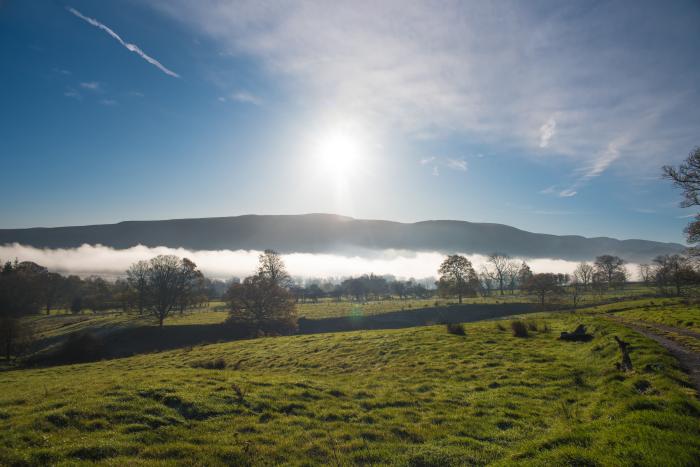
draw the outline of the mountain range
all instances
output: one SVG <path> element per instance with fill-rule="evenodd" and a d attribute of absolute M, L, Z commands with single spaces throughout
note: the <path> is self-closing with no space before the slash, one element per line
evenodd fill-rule
<path fill-rule="evenodd" d="M 227 217 L 143 221 L 126 221 L 113 224 L 44 228 L 0 229 L 0 244 L 18 243 L 39 248 L 74 248 L 86 244 L 99 244 L 119 249 L 140 245 L 152 247 L 161 246 L 194 250 L 260 250 L 271 248 L 283 253 L 299 252 L 352 254 L 369 255 L 372 251 L 390 249 L 448 253 L 487 254 L 497 252 L 525 258 L 553 258 L 569 260 L 590 260 L 601 254 L 614 254 L 630 262 L 647 262 L 657 255 L 683 252 L 684 245 L 636 239 L 622 240 L 605 237 L 588 238 L 575 235 L 554 235 L 524 231 L 507 225 L 450 220 L 430 220 L 412 223 L 404 223 L 382 220 L 365 220 L 331 214 L 305 214 L 301 215 L 247 215 Z"/>

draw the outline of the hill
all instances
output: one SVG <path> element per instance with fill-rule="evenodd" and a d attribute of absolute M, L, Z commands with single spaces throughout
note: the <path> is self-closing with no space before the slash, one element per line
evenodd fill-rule
<path fill-rule="evenodd" d="M 88 364 L 5 372 L 0 380 L 0 465 L 42 465 L 98 462 L 111 465 L 347 465 L 356 464 L 445 466 L 454 465 L 647 465 L 693 465 L 700 454 L 700 408 L 677 362 L 652 341 L 601 318 L 563 315 L 538 317 L 530 338 L 516 338 L 490 321 L 466 325 L 466 337 L 446 333 L 444 326 L 269 338 L 186 348 Z M 635 372 L 620 373 L 613 364 L 620 359 L 613 333 L 632 343 Z M 561 330 L 570 329 L 584 321 L 596 337 L 590 343 L 566 343 L 556 338 Z"/>
<path fill-rule="evenodd" d="M 572 235 L 562 236 L 528 232 L 507 225 L 448 220 L 432 220 L 413 223 L 404 223 L 380 220 L 364 220 L 329 214 L 308 214 L 304 215 L 249 215 L 230 217 L 144 221 L 128 221 L 112 224 L 49 228 L 0 229 L 0 244 L 18 243 L 41 248 L 71 248 L 86 244 L 100 244 L 122 249 L 138 245 L 177 247 L 195 250 L 258 250 L 273 248 L 281 252 L 336 253 L 368 254 L 373 250 L 395 249 L 417 251 L 457 252 L 483 254 L 498 252 L 526 258 L 554 258 L 570 260 L 589 260 L 598 255 L 606 253 L 614 254 L 633 262 L 645 262 L 660 254 L 673 254 L 683 250 L 683 245 L 635 239 L 621 240 L 605 237 L 588 238 Z"/>

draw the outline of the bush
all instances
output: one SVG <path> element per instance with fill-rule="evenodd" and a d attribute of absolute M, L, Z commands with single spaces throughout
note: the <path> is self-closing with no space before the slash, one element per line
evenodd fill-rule
<path fill-rule="evenodd" d="M 528 321 L 527 324 L 528 330 L 531 331 L 536 332 L 538 331 L 538 327 L 536 322 L 534 321 Z"/>
<path fill-rule="evenodd" d="M 511 321 L 511 327 L 513 334 L 513 336 L 518 337 L 528 337 L 529 335 L 527 327 L 524 322 L 519 320 Z"/>
<path fill-rule="evenodd" d="M 462 336 L 466 335 L 465 329 L 463 324 L 459 323 L 447 323 L 446 328 L 448 333 L 455 335 L 459 335 Z"/>
<path fill-rule="evenodd" d="M 501 322 L 497 322 L 496 325 L 496 329 L 499 331 L 505 331 L 506 329 Z"/>

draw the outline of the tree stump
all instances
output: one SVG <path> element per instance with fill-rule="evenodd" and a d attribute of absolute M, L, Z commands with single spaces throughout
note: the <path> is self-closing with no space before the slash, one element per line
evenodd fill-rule
<path fill-rule="evenodd" d="M 632 370 L 633 366 L 632 365 L 631 359 L 629 355 L 629 350 L 630 344 L 620 339 L 616 335 L 614 337 L 619 347 L 622 354 L 622 362 L 617 364 L 617 368 L 622 371 L 627 371 Z"/>

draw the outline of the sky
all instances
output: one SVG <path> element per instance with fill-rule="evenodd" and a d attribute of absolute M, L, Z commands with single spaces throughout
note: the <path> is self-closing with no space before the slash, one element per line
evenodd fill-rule
<path fill-rule="evenodd" d="M 0 3 L 0 228 L 96 224 L 126 220 L 323 212 L 409 222 L 436 218 L 501 223 L 536 232 L 683 242 L 682 230 L 693 210 L 679 209 L 680 193 L 660 177 L 662 164 L 679 164 L 700 141 L 700 27 L 700 3 L 693 1 L 654 2 L 360 1 L 349 2 L 173 0 L 103 2 L 85 1 L 9 1 Z"/>

